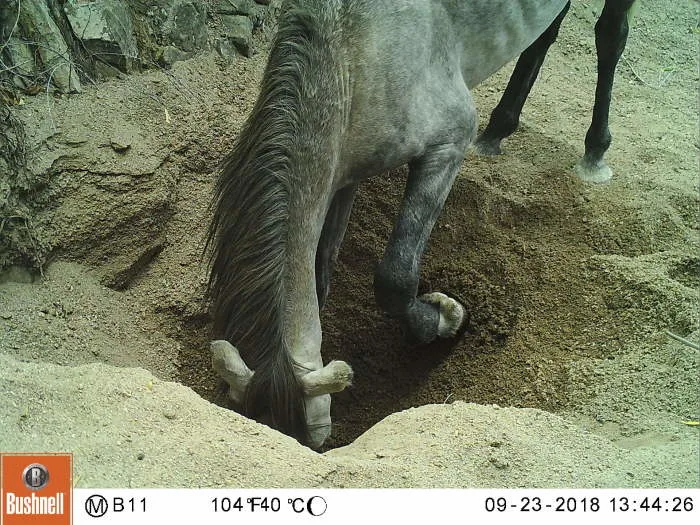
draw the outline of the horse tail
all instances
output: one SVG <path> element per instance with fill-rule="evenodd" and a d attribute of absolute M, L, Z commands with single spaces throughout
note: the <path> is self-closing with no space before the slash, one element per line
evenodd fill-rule
<path fill-rule="evenodd" d="M 259 97 L 231 152 L 224 162 L 215 190 L 212 219 L 207 240 L 211 267 L 208 289 L 212 304 L 214 337 L 228 340 L 239 349 L 241 356 L 254 373 L 246 391 L 243 410 L 248 417 L 270 413 L 272 426 L 304 443 L 308 442 L 303 388 L 294 370 L 295 364 L 285 340 L 285 314 L 292 308 L 285 295 L 290 192 L 292 184 L 297 184 L 294 173 L 295 141 L 302 117 L 300 86 L 316 61 L 314 57 L 325 44 L 318 21 L 307 10 L 291 9 L 282 17 L 263 78 Z"/>

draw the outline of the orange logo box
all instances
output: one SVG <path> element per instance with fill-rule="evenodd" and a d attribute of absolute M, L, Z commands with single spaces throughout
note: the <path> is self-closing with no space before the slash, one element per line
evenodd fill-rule
<path fill-rule="evenodd" d="M 0 453 L 0 525 L 72 525 L 72 454 L 66 453 L 47 454 Z"/>

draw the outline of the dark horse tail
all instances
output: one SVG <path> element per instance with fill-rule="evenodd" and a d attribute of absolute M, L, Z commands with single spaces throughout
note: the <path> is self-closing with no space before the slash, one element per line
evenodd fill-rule
<path fill-rule="evenodd" d="M 290 187 L 293 177 L 294 140 L 300 121 L 300 87 L 310 68 L 318 65 L 315 57 L 326 44 L 315 19 L 306 11 L 290 10 L 283 14 L 262 82 L 261 93 L 231 153 L 224 162 L 222 172 L 215 189 L 214 211 L 207 244 L 211 251 L 209 290 L 213 305 L 214 336 L 229 341 L 237 347 L 244 361 L 255 372 L 245 394 L 244 413 L 253 418 L 270 413 L 271 420 L 265 422 L 304 443 L 308 442 L 303 393 L 284 335 L 284 316 L 290 307 L 285 292 Z"/>

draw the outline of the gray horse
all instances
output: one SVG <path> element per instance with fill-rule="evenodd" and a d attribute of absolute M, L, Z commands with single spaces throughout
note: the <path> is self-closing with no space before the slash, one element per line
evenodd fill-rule
<path fill-rule="evenodd" d="M 375 274 L 375 297 L 381 308 L 401 322 L 409 338 L 421 343 L 454 336 L 464 321 L 464 309 L 457 301 L 437 291 L 417 297 L 421 256 L 469 145 L 476 139 L 477 117 L 470 90 L 534 43 L 569 5 L 566 0 L 292 0 L 284 6 L 256 105 L 225 164 L 217 185 L 209 242 L 212 249 L 210 287 L 215 340 L 212 344 L 214 368 L 229 385 L 229 396 L 249 416 L 276 428 L 312 447 L 320 447 L 331 432 L 330 395 L 350 385 L 353 371 L 342 361 L 322 364 L 320 311 L 327 297 L 332 266 L 343 238 L 359 182 L 407 163 L 409 174 L 399 215 Z"/>

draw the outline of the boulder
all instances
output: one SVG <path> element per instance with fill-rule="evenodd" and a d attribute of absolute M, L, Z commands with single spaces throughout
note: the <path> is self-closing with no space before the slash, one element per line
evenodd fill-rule
<path fill-rule="evenodd" d="M 130 72 L 133 68 L 134 61 L 138 56 L 138 47 L 135 35 L 131 13 L 125 3 L 114 0 L 97 0 L 87 3 L 76 0 L 68 0 L 64 7 L 67 18 L 75 35 L 92 55 L 100 61 L 105 62 L 125 72 Z"/>
<path fill-rule="evenodd" d="M 214 7 L 214 12 L 218 14 L 251 16 L 255 14 L 257 7 L 253 0 L 219 0 Z"/>
<path fill-rule="evenodd" d="M 13 71 L 15 75 L 13 78 L 14 83 L 20 88 L 24 88 L 32 83 L 31 79 L 35 77 L 38 72 L 34 58 L 34 54 L 28 44 L 17 38 L 13 37 L 8 40 L 6 50 L 10 63 L 13 67 Z"/>
<path fill-rule="evenodd" d="M 225 37 L 243 56 L 250 57 L 252 54 L 252 42 L 253 22 L 248 16 L 242 15 L 223 15 L 221 16 Z"/>
<path fill-rule="evenodd" d="M 206 23 L 207 12 L 205 3 L 186 0 L 157 0 L 152 2 L 146 14 L 150 19 L 150 26 L 156 32 L 161 44 L 165 46 L 172 45 L 184 51 L 189 52 L 205 48 L 208 41 L 208 31 Z"/>
<path fill-rule="evenodd" d="M 18 20 L 22 35 L 36 44 L 37 53 L 41 64 L 41 69 L 48 77 L 57 90 L 64 92 L 80 92 L 82 88 L 80 80 L 71 60 L 68 46 L 50 13 L 46 4 L 41 1 L 36 0 L 22 2 Z"/>

